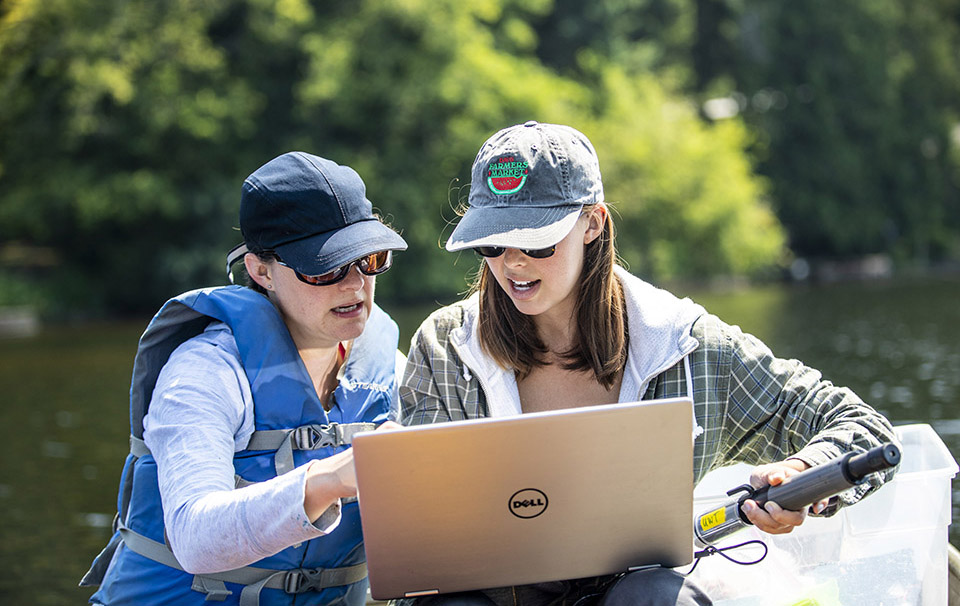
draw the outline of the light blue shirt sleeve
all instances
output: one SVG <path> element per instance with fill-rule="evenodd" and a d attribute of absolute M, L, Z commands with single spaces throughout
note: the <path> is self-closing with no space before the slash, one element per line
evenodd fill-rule
<path fill-rule="evenodd" d="M 166 533 L 179 563 L 190 573 L 212 573 L 243 567 L 292 546 L 332 531 L 339 523 L 339 502 L 333 506 L 313 525 L 304 510 L 307 464 L 274 479 L 235 489 L 234 453 L 245 449 L 255 428 L 252 396 L 231 331 L 222 323 L 213 323 L 206 331 L 177 348 L 161 371 L 144 424 L 144 440 L 156 460 Z"/>

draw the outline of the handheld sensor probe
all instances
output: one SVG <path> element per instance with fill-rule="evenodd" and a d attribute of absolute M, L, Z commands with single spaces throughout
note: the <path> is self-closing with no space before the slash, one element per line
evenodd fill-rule
<path fill-rule="evenodd" d="M 695 540 L 699 547 L 713 546 L 732 534 L 752 524 L 742 510 L 744 500 L 753 499 L 762 508 L 767 501 L 773 501 L 786 510 L 800 511 L 821 500 L 838 494 L 862 482 L 869 474 L 896 466 L 900 461 L 901 453 L 896 445 L 888 443 L 859 454 L 848 453 L 839 458 L 811 468 L 791 477 L 783 484 L 755 489 L 747 483 L 727 492 L 728 497 L 740 493 L 745 493 L 721 507 L 702 514 L 695 521 Z"/>

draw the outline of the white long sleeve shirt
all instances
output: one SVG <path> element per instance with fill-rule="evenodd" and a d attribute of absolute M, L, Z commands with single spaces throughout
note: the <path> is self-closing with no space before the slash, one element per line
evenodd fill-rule
<path fill-rule="evenodd" d="M 245 449 L 255 428 L 252 396 L 233 335 L 225 324 L 214 322 L 201 334 L 178 346 L 160 373 L 144 423 L 144 440 L 157 462 L 159 484 L 167 536 L 178 562 L 190 573 L 211 573 L 239 568 L 332 531 L 340 522 L 339 502 L 333 504 L 314 524 L 308 518 L 304 508 L 307 463 L 282 476 L 235 490 L 234 454 Z"/>

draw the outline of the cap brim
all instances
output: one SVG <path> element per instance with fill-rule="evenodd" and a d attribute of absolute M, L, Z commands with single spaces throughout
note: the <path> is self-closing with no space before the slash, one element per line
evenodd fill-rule
<path fill-rule="evenodd" d="M 369 254 L 385 250 L 405 250 L 408 246 L 401 236 L 376 219 L 355 222 L 341 229 L 308 237 L 276 247 L 276 251 L 283 261 L 301 274 L 310 275 L 318 275 L 326 273 L 349 262 Z"/>
<path fill-rule="evenodd" d="M 461 219 L 446 243 L 445 249 L 452 252 L 482 246 L 497 246 L 513 248 L 532 249 L 547 248 L 556 244 L 569 234 L 580 214 L 583 205 L 567 205 L 558 207 L 470 207 Z"/>

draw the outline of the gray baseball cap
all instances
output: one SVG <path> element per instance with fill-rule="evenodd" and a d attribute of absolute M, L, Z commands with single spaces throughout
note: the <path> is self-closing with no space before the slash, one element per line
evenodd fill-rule
<path fill-rule="evenodd" d="M 571 231 L 584 205 L 604 202 L 603 190 L 597 154 L 587 137 L 571 127 L 530 121 L 501 130 L 488 139 L 481 148 L 473 164 L 468 208 L 446 243 L 447 251 L 457 251 L 482 246 L 497 246 L 528 249 L 546 248 L 555 245 Z"/>

